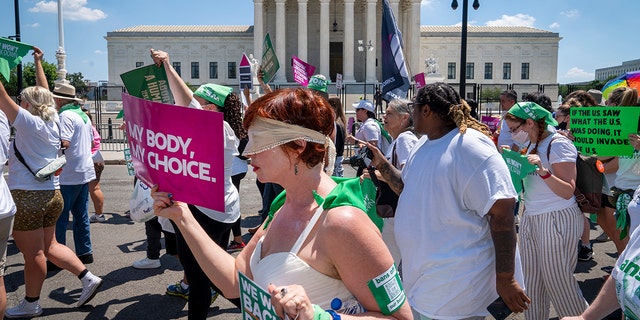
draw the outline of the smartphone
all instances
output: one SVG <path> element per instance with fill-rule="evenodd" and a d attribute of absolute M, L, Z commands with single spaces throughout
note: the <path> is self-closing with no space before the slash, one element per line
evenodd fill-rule
<path fill-rule="evenodd" d="M 506 304 L 501 297 L 499 297 L 487 307 L 487 309 L 492 316 L 497 320 L 503 320 L 507 318 L 512 312 Z"/>

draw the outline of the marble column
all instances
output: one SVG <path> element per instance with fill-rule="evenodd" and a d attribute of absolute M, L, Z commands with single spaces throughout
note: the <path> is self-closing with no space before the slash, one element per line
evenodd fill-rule
<path fill-rule="evenodd" d="M 367 54 L 367 62 L 366 69 L 367 77 L 366 81 L 369 83 L 377 82 L 377 78 L 375 66 L 378 49 L 377 43 L 378 37 L 380 33 L 380 29 L 376 23 L 376 15 L 377 0 L 367 0 L 366 25 L 366 37 L 365 42 L 366 44 L 371 43 L 373 46 L 373 51 L 371 52 L 366 51 L 364 54 Z"/>
<path fill-rule="evenodd" d="M 354 52 L 355 48 L 354 27 L 354 4 L 355 0 L 344 0 L 344 27 L 343 60 L 343 82 L 347 83 L 350 82 L 355 82 L 354 71 Z"/>
<path fill-rule="evenodd" d="M 411 39 L 411 44 L 409 47 L 405 47 L 405 52 L 407 52 L 409 56 L 408 61 L 409 65 L 409 69 L 410 75 L 415 75 L 416 73 L 420 73 L 421 63 L 421 59 L 420 54 L 421 46 L 420 42 L 421 36 L 420 24 L 421 26 L 420 17 L 420 12 L 421 0 L 412 0 L 410 12 L 409 31 L 409 35 Z"/>
<path fill-rule="evenodd" d="M 253 33 L 254 39 L 254 50 L 253 54 L 255 59 L 257 59 L 261 64 L 261 59 L 263 51 L 264 32 L 263 21 L 263 0 L 254 0 L 254 29 Z"/>
<path fill-rule="evenodd" d="M 275 47 L 276 55 L 280 64 L 280 68 L 277 72 L 274 81 L 280 83 L 287 82 L 285 71 L 286 71 L 289 59 L 286 59 L 286 12 L 285 8 L 286 4 L 286 0 L 275 0 L 276 6 L 276 40 L 274 45 Z"/>
<path fill-rule="evenodd" d="M 298 0 L 298 50 L 297 57 L 308 63 L 308 58 L 307 51 L 308 53 L 307 34 L 307 26 L 308 22 L 307 13 L 307 4 L 308 0 Z"/>
<path fill-rule="evenodd" d="M 322 74 L 326 77 L 330 79 L 329 71 L 330 73 L 330 40 L 329 35 L 330 29 L 329 24 L 330 26 L 330 0 L 320 0 L 320 63 L 319 70 L 316 72 Z"/>

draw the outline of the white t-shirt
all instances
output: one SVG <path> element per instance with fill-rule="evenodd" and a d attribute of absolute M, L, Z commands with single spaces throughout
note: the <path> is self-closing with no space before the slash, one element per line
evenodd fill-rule
<path fill-rule="evenodd" d="M 410 152 L 418 141 L 418 138 L 411 131 L 405 131 L 400 133 L 396 139 L 392 142 L 387 151 L 386 158 L 390 161 L 392 161 L 392 154 L 395 146 L 395 152 L 397 159 L 397 168 L 400 169 L 406 162 L 409 156 Z"/>
<path fill-rule="evenodd" d="M 638 187 L 635 192 L 628 206 L 628 212 L 631 219 L 630 224 L 630 228 L 629 232 L 632 233 L 640 224 L 640 187 Z"/>
<path fill-rule="evenodd" d="M 225 189 L 225 212 L 222 212 L 198 206 L 196 207 L 210 218 L 217 221 L 225 223 L 234 223 L 240 216 L 240 212 L 239 195 L 237 190 L 233 184 L 231 179 L 232 173 L 232 165 L 233 159 L 239 154 L 237 150 L 239 142 L 229 124 L 225 121 L 223 121 L 224 143 L 224 167 Z M 191 108 L 202 109 L 201 105 L 193 98 L 189 106 Z"/>
<path fill-rule="evenodd" d="M 618 259 L 611 275 L 615 279 L 616 283 L 615 287 L 616 291 L 617 299 L 623 311 L 629 319 L 635 319 L 640 313 L 640 296 L 637 294 L 640 289 L 640 281 L 638 275 L 638 266 L 640 258 L 640 231 L 637 229 L 632 232 L 627 246 Z"/>
<path fill-rule="evenodd" d="M 500 132 L 498 136 L 498 147 L 505 145 L 511 148 L 515 143 L 509 131 L 509 127 L 504 119 L 504 114 L 503 117 L 500 123 Z"/>
<path fill-rule="evenodd" d="M 382 141 L 383 137 L 382 138 L 381 130 L 379 125 L 374 118 L 369 118 L 364 121 L 358 130 L 355 135 L 356 138 L 363 141 L 368 142 L 373 140 L 377 140 L 377 147 L 384 153 L 386 153 L 386 148 L 383 147 Z"/>
<path fill-rule="evenodd" d="M 248 165 L 247 160 L 240 159 L 237 156 L 232 159 L 232 167 L 231 176 L 238 175 L 236 174 L 246 173 L 248 170 Z"/>
<path fill-rule="evenodd" d="M 418 138 L 411 131 L 404 131 L 392 142 L 387 151 L 386 158 L 393 164 L 392 160 L 395 146 L 396 163 L 395 164 L 399 170 L 405 164 L 414 145 L 418 142 Z M 392 218 L 385 218 L 382 233 L 383 240 L 387 246 L 397 266 L 400 266 L 401 256 L 400 250 L 396 242 L 394 229 L 395 221 L 394 223 L 395 218 L 391 217 Z"/>
<path fill-rule="evenodd" d="M 614 186 L 621 189 L 625 190 L 630 189 L 635 190 L 640 184 L 640 151 L 634 151 L 633 156 L 620 156 L 618 160 L 619 164 L 615 181 Z"/>
<path fill-rule="evenodd" d="M 90 182 L 96 178 L 91 150 L 92 149 L 93 133 L 92 124 L 89 120 L 85 123 L 82 117 L 73 111 L 68 110 L 60 113 L 61 134 L 61 139 L 69 142 L 69 147 L 65 150 L 65 154 L 67 162 L 60 175 L 60 184 L 65 185 L 80 185 Z"/>
<path fill-rule="evenodd" d="M 14 145 L 17 145 L 19 150 L 29 167 L 35 172 L 57 158 L 60 148 L 60 138 L 57 113 L 53 121 L 45 122 L 39 117 L 33 115 L 28 111 L 22 108 L 19 108 L 18 114 L 12 126 L 16 129 L 16 135 L 9 154 L 9 175 L 7 181 L 8 185 L 11 190 L 50 190 L 59 189 L 59 180 L 57 176 L 52 176 L 52 178 L 43 182 L 37 181 L 32 173 L 16 158 L 15 153 Z"/>
<path fill-rule="evenodd" d="M 10 128 L 5 113 L 0 111 L 0 219 L 16 214 L 16 208 L 9 189 L 4 177 L 4 170 L 5 164 L 8 159 L 9 151 Z"/>
<path fill-rule="evenodd" d="M 565 199 L 554 193 L 548 186 L 544 180 L 540 178 L 538 174 L 531 172 L 523 179 L 525 210 L 525 214 L 530 215 L 536 215 L 553 211 L 565 209 L 577 204 L 574 196 L 568 199 Z M 546 138 L 539 142 L 537 153 L 540 157 L 543 166 L 553 172 L 551 164 L 569 162 L 575 164 L 577 155 L 577 150 L 571 141 L 557 132 L 556 134 L 551 134 Z M 553 137 L 556 137 L 552 144 L 551 151 L 547 160 L 547 150 Z M 532 145 L 529 150 L 533 149 Z"/>
<path fill-rule="evenodd" d="M 466 134 L 460 134 L 457 128 L 439 139 L 430 140 L 424 135 L 413 148 L 402 172 L 404 188 L 400 196 L 395 218 L 395 229 L 396 239 L 402 253 L 404 286 L 411 306 L 425 316 L 440 319 L 456 319 L 487 315 L 486 307 L 496 299 L 495 254 L 487 214 L 497 200 L 518 198 L 511 180 L 508 168 L 491 139 L 474 129 L 467 129 Z"/>

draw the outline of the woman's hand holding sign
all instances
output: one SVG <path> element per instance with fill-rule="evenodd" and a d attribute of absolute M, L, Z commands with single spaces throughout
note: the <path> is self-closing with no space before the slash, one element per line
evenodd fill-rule
<path fill-rule="evenodd" d="M 303 287 L 298 285 L 294 285 L 283 287 L 278 287 L 274 284 L 270 284 L 267 289 L 271 295 L 272 299 L 271 299 L 277 313 L 282 319 L 301 320 L 314 320 L 314 308 Z"/>

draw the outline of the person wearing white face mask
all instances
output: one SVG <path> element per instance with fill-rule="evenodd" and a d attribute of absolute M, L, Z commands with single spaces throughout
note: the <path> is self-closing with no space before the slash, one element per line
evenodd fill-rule
<path fill-rule="evenodd" d="M 523 179 L 525 210 L 521 219 L 519 244 L 527 293 L 532 301 L 528 310 L 524 310 L 525 319 L 548 319 L 550 301 L 560 317 L 580 315 L 588 306 L 573 275 L 578 255 L 576 247 L 582 233 L 583 217 L 573 194 L 575 187 L 577 150 L 571 141 L 559 133 L 551 132 L 548 127 L 557 125 L 550 112 L 532 102 L 516 103 L 504 117 L 514 141 L 525 147 L 529 163 L 537 166 L 537 170 Z"/>

